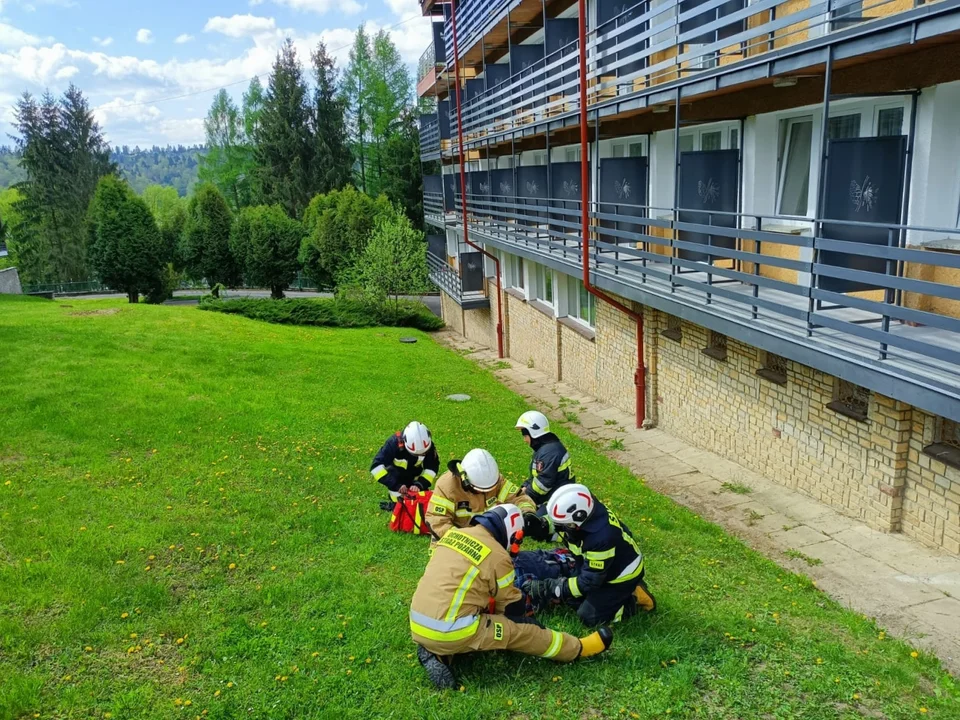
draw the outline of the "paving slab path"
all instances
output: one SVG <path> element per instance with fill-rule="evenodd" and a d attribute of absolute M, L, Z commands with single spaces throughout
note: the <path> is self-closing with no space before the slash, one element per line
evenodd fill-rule
<path fill-rule="evenodd" d="M 674 499 L 741 538 L 744 542 L 784 567 L 804 574 L 840 603 L 872 618 L 891 632 L 913 644 L 936 653 L 950 672 L 960 673 L 960 559 L 922 545 L 904 536 L 879 532 L 823 504 L 708 451 L 701 450 L 659 429 L 635 430 L 635 418 L 519 362 L 498 359 L 494 351 L 450 331 L 440 331 L 435 338 L 482 365 L 491 366 L 497 379 L 519 394 L 557 407 L 561 396 L 578 402 L 579 425 L 566 422 L 565 427 L 586 440 L 610 441 L 620 439 L 625 449 L 604 453 L 646 480 L 647 486 Z M 792 549 L 819 565 L 783 554 Z M 546 411 L 550 419 L 563 420 L 562 410 Z M 742 493 L 729 492 L 730 485 L 750 488 Z"/>

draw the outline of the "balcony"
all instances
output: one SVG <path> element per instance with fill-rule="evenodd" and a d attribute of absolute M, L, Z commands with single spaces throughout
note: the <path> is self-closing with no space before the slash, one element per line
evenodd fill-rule
<path fill-rule="evenodd" d="M 449 174 L 423 175 L 424 199 L 424 210 L 425 220 L 432 225 L 443 228 L 452 219 L 452 215 L 455 211 L 456 193 L 459 183 L 459 175 Z"/>
<path fill-rule="evenodd" d="M 619 14 L 600 2 L 600 26 L 590 29 L 587 40 L 589 107 L 606 115 L 645 109 L 674 98 L 679 85 L 685 98 L 808 68 L 822 67 L 824 57 L 815 50 L 829 43 L 846 43 L 842 53 L 846 59 L 910 43 L 911 49 L 937 43 L 936 35 L 958 30 L 954 17 L 946 25 L 938 15 L 956 12 L 954 2 L 918 4 L 913 0 L 755 0 L 666 0 L 660 3 L 642 2 Z M 538 46 L 515 43 L 506 32 L 506 18 L 494 17 L 508 5 L 503 2 L 467 2 L 458 7 L 458 34 L 464 76 L 484 74 L 483 87 L 465 94 L 462 116 L 465 143 L 471 148 L 517 133 L 529 134 L 538 124 L 574 121 L 579 108 L 579 43 L 575 35 L 560 33 L 560 40 L 551 42 L 550 27 L 558 19 L 535 20 L 544 26 L 546 42 Z M 498 29 L 484 40 L 484 51 L 470 48 L 494 23 Z M 724 84 L 719 78 L 743 68 L 742 77 Z M 502 49 L 509 62 L 488 62 Z M 503 48 L 492 47 L 497 37 Z M 699 77 L 711 78 L 698 85 Z M 515 6 L 526 7 L 527 0 Z"/>
<path fill-rule="evenodd" d="M 482 254 L 461 243 L 456 256 L 447 257 L 446 237 L 442 235 L 429 235 L 427 258 L 430 278 L 439 289 L 450 297 L 464 310 L 490 308 L 490 302 L 486 292 L 486 282 Z"/>
<path fill-rule="evenodd" d="M 433 39 L 421 56 L 418 62 L 417 83 L 417 96 L 422 97 L 436 94 L 436 85 L 438 73 L 446 64 L 446 54 L 443 39 L 443 24 L 436 21 L 433 25 Z"/>
<path fill-rule="evenodd" d="M 587 207 L 592 232 L 589 267 L 595 285 L 776 354 L 781 355 L 960 421 L 960 242 L 957 229 L 908 226 L 895 221 L 858 222 L 831 215 L 808 219 L 807 229 L 798 229 L 795 218 L 741 213 L 717 191 L 717 210 L 706 210 L 682 190 L 679 207 L 657 208 L 645 204 L 646 158 L 602 159 L 599 174 L 600 197 Z M 570 183 L 558 180 L 580 163 L 560 163 L 552 166 L 474 173 L 468 194 L 468 219 L 472 238 L 576 276 L 582 272 L 581 203 L 577 192 L 564 194 Z"/>

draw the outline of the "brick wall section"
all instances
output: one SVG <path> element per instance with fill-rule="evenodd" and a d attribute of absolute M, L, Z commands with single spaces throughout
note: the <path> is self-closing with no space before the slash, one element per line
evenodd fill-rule
<path fill-rule="evenodd" d="M 637 331 L 636 322 L 627 315 L 597 298 L 596 314 L 597 372 L 597 397 L 625 412 L 634 413 L 636 409 L 636 389 L 634 377 L 637 366 Z M 639 310 L 641 307 L 629 300 L 614 296 L 612 297 L 633 310 Z"/>
<path fill-rule="evenodd" d="M 450 296 L 445 293 L 441 292 L 441 315 L 446 325 L 454 330 L 459 334 L 464 335 L 464 328 L 463 313 L 461 308 Z"/>
<path fill-rule="evenodd" d="M 560 379 L 576 387 L 580 392 L 597 397 L 598 355 L 598 346 L 595 340 L 588 339 L 575 330 L 558 323 L 560 335 L 561 360 L 560 365 Z"/>
<path fill-rule="evenodd" d="M 960 554 L 960 470 L 945 464 L 923 453 L 923 448 L 934 441 L 935 417 L 915 408 L 912 414 L 911 430 L 908 445 L 908 459 L 905 472 L 906 479 L 902 499 L 902 519 L 901 528 L 904 533 L 928 545 L 938 546 L 954 554 Z"/>
<path fill-rule="evenodd" d="M 469 339 L 485 346 L 496 349 L 497 343 L 496 327 L 497 323 L 497 296 L 495 279 L 487 279 L 488 296 L 490 300 L 490 308 L 469 310 L 464 312 L 464 330 L 463 335 Z"/>
<path fill-rule="evenodd" d="M 509 357 L 529 367 L 531 363 L 533 367 L 555 378 L 557 377 L 557 327 L 556 320 L 539 311 L 520 299 L 508 294 L 506 304 L 509 309 L 510 327 Z"/>

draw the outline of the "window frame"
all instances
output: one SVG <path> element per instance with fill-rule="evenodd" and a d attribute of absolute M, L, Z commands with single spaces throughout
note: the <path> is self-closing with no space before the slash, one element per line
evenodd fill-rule
<path fill-rule="evenodd" d="M 565 291 L 566 295 L 564 311 L 564 317 L 592 330 L 596 330 L 596 299 L 591 293 L 587 292 L 581 280 L 574 276 L 568 274 Z M 583 308 L 581 301 L 583 291 L 586 292 L 587 299 L 586 318 L 582 317 Z"/>
<path fill-rule="evenodd" d="M 679 133 L 679 138 L 689 137 L 693 137 L 693 145 L 692 152 L 698 152 L 702 151 L 702 136 L 705 134 L 711 134 L 719 132 L 721 137 L 721 150 L 739 149 L 740 143 L 740 125 L 739 121 L 723 121 L 719 122 L 705 123 L 694 128 L 683 130 Z M 737 130 L 737 147 L 731 147 L 731 143 L 732 135 L 731 130 Z"/>
<path fill-rule="evenodd" d="M 531 299 L 556 311 L 557 302 L 556 280 L 553 269 L 541 264 L 533 264 L 533 278 Z M 549 279 L 551 299 L 545 299 L 547 283 L 548 278 Z"/>
<path fill-rule="evenodd" d="M 814 176 L 814 166 L 816 155 L 813 151 L 815 145 L 814 130 L 816 126 L 814 116 L 810 114 L 790 117 L 781 119 L 784 128 L 783 149 L 778 170 L 778 185 L 775 203 L 775 214 L 779 216 L 797 218 L 807 218 L 810 214 L 811 196 L 816 193 L 811 181 Z M 806 206 L 804 215 L 796 215 L 784 213 L 782 207 L 786 173 L 790 157 L 789 152 L 791 139 L 794 125 L 809 122 L 811 126 L 810 154 L 807 167 L 808 174 Z M 781 130 L 778 122 L 778 135 Z"/>

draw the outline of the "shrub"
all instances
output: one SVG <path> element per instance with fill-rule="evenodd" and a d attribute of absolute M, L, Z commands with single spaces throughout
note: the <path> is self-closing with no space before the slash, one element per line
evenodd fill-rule
<path fill-rule="evenodd" d="M 287 299 L 283 300 L 251 299 L 219 300 L 206 297 L 199 306 L 203 310 L 240 315 L 253 319 L 278 324 L 353 328 L 378 326 L 409 327 L 427 331 L 438 330 L 444 326 L 443 321 L 428 310 L 422 303 L 403 300 L 395 304 L 384 305 L 367 301 L 341 298 L 331 299 Z"/>
<path fill-rule="evenodd" d="M 400 295 L 413 295 L 425 293 L 430 288 L 426 258 L 426 246 L 422 232 L 415 230 L 406 215 L 396 209 L 392 217 L 381 217 L 371 238 L 363 253 L 358 273 L 366 290 L 374 297 L 392 296 L 396 302 Z"/>
<path fill-rule="evenodd" d="M 273 299 L 283 298 L 283 292 L 295 278 L 298 268 L 298 254 L 302 232 L 300 223 L 288 217 L 280 205 L 251 207 L 242 210 L 233 227 L 231 238 L 231 249 L 240 266 L 246 286 L 270 287 Z"/>
<path fill-rule="evenodd" d="M 230 238 L 232 219 L 229 207 L 219 190 L 213 185 L 207 184 L 200 187 L 189 201 L 182 239 L 181 256 L 188 273 L 194 279 L 205 279 L 211 288 L 220 283 L 233 288 L 240 284 L 240 270 L 230 248 Z"/>
<path fill-rule="evenodd" d="M 333 287 L 356 280 L 357 272 L 356 267 L 380 218 L 393 216 L 396 212 L 384 196 L 374 199 L 348 185 L 345 189 L 314 197 L 304 215 L 303 225 L 306 234 L 301 245 L 299 259 L 308 275 L 317 281 L 320 286 Z"/>
<path fill-rule="evenodd" d="M 126 293 L 131 303 L 137 303 L 140 294 L 156 290 L 161 283 L 161 271 L 163 264 L 161 236 L 154 219 L 145 202 L 135 194 L 125 182 L 114 176 L 105 176 L 99 183 L 89 209 L 87 223 L 90 245 L 90 257 L 94 270 L 102 283 L 116 290 Z"/>
<path fill-rule="evenodd" d="M 160 304 L 173 297 L 173 293 L 179 286 L 182 280 L 182 274 L 177 272 L 172 262 L 168 262 L 163 267 L 158 275 L 157 282 L 154 286 L 147 291 L 146 299 L 149 304 Z"/>

